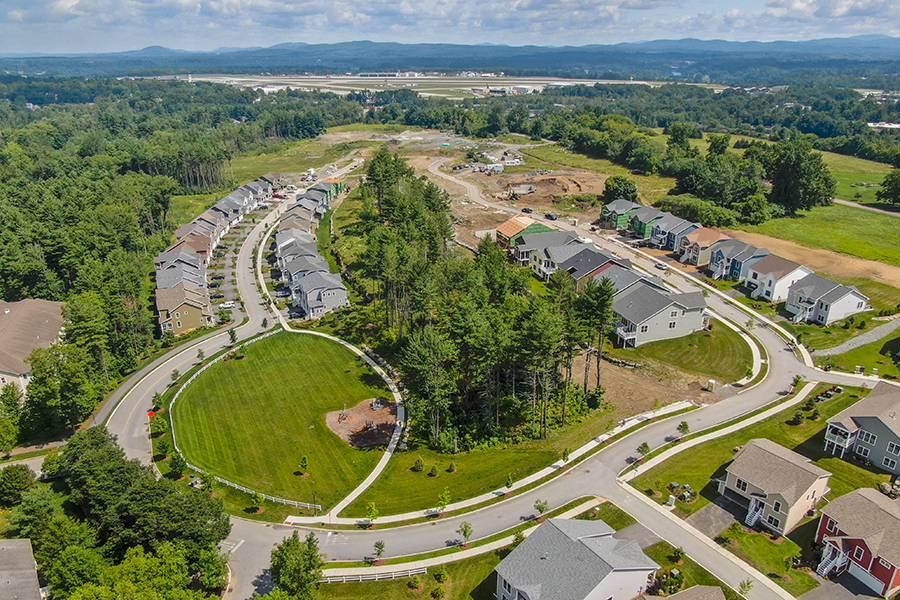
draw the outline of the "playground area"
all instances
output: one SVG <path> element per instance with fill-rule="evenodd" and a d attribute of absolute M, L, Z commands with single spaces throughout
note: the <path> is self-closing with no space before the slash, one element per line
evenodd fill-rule
<path fill-rule="evenodd" d="M 382 398 L 372 398 L 361 402 L 352 407 L 327 413 L 326 422 L 329 429 L 354 448 L 365 449 L 387 446 L 395 427 L 397 410 L 395 404 Z"/>

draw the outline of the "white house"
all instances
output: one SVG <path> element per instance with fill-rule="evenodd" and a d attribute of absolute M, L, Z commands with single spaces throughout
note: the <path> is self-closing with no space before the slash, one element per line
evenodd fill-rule
<path fill-rule="evenodd" d="M 785 307 L 793 316 L 792 321 L 797 322 L 804 321 L 821 325 L 827 325 L 863 311 L 870 310 L 869 298 L 854 287 L 842 285 L 815 274 L 811 274 L 796 282 L 790 287 Z"/>
<path fill-rule="evenodd" d="M 764 300 L 774 303 L 783 302 L 788 296 L 790 287 L 796 282 L 813 273 L 811 269 L 774 254 L 770 254 L 749 267 L 745 281 L 745 285 L 751 290 L 750 294 L 751 298 Z"/>

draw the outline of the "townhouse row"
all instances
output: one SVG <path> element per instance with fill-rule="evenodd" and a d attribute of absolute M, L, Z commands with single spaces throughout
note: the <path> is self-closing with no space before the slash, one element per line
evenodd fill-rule
<path fill-rule="evenodd" d="M 862 488 L 836 498 L 829 498 L 831 473 L 814 464 L 806 457 L 767 439 L 754 439 L 745 444 L 726 468 L 723 478 L 713 481 L 720 494 L 744 509 L 744 523 L 749 526 L 760 526 L 779 535 L 785 535 L 812 516 L 824 503 L 816 530 L 815 541 L 823 550 L 816 571 L 821 578 L 847 572 L 878 595 L 888 597 L 900 590 L 900 503 L 875 488 Z M 887 472 L 894 476 L 900 473 L 900 424 L 897 419 L 900 408 L 900 387 L 880 382 L 867 396 L 828 420 L 824 443 L 825 454 L 864 464 L 868 468 Z M 823 394 L 828 396 L 841 390 L 833 390 Z"/>
<path fill-rule="evenodd" d="M 215 250 L 225 235 L 249 213 L 270 199 L 274 192 L 274 183 L 266 178 L 260 178 L 239 188 L 222 198 L 192 221 L 178 228 L 175 233 L 176 242 L 155 257 L 155 301 L 159 327 L 163 334 L 181 335 L 201 327 L 212 325 L 215 319 L 207 284 L 207 267 Z"/>
<path fill-rule="evenodd" d="M 804 266 L 728 236 L 718 231 L 653 208 L 636 204 L 626 200 L 615 200 L 601 208 L 600 222 L 603 227 L 628 232 L 632 237 L 645 241 L 651 246 L 670 251 L 680 262 L 702 268 L 714 279 L 732 280 L 744 285 L 750 298 L 762 300 L 777 304 L 783 302 L 793 322 L 807 322 L 825 326 L 871 308 L 869 298 L 854 287 L 840 284 L 823 277 Z"/>
<path fill-rule="evenodd" d="M 289 291 L 291 304 L 306 319 L 317 319 L 337 309 L 350 305 L 348 292 L 339 274 L 330 272 L 327 262 L 318 252 L 316 232 L 321 219 L 329 209 L 332 201 L 344 188 L 343 182 L 336 180 L 322 180 L 300 195 L 288 209 L 280 222 L 275 236 L 274 247 L 277 268 L 281 271 L 282 279 Z"/>
<path fill-rule="evenodd" d="M 521 265 L 530 268 L 536 277 L 546 281 L 558 270 L 565 272 L 575 281 L 576 289 L 582 290 L 589 280 L 609 280 L 614 287 L 613 310 L 617 318 L 616 337 L 619 345 L 636 347 L 649 342 L 680 337 L 708 328 L 709 322 L 703 292 L 678 293 L 669 289 L 660 278 L 635 268 L 629 260 L 603 252 L 588 239 L 579 237 L 575 232 L 552 229 L 527 217 L 514 217 L 499 226 L 496 231 L 497 242 L 509 251 L 511 258 Z"/>

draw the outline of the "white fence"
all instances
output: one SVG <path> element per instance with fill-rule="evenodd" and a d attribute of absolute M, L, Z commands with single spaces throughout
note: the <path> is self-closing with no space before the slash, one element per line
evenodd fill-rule
<path fill-rule="evenodd" d="M 243 348 L 248 345 L 264 339 L 270 336 L 281 332 L 280 328 L 244 342 L 228 351 L 223 353 L 204 365 L 193 374 L 176 391 L 169 405 L 169 411 L 170 429 L 175 450 L 183 455 L 178 445 L 175 433 L 173 414 L 174 405 L 181 393 L 185 389 L 202 373 L 208 368 L 226 357 L 229 353 Z M 322 510 L 321 505 L 296 501 L 265 494 L 260 495 L 268 501 L 304 509 L 313 510 L 317 512 Z M 215 480 L 225 485 L 250 494 L 255 494 L 259 492 L 218 476 L 212 475 Z M 204 470 L 188 462 L 186 463 L 189 468 L 199 473 L 206 474 Z"/>
<path fill-rule="evenodd" d="M 421 568 L 385 573 L 360 574 L 356 575 L 326 575 L 319 579 L 320 583 L 350 583 L 370 581 L 392 580 L 427 573 L 427 568 Z"/>

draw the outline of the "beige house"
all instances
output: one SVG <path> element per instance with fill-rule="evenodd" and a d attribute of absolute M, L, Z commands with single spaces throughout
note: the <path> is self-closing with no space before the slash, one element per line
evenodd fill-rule
<path fill-rule="evenodd" d="M 682 237 L 679 244 L 674 250 L 680 262 L 700 266 L 705 266 L 709 264 L 713 245 L 717 242 L 722 240 L 729 239 L 725 234 L 713 229 L 702 227 Z"/>
<path fill-rule="evenodd" d="M 156 293 L 156 304 L 160 328 L 163 333 L 171 333 L 177 336 L 201 327 L 212 325 L 214 320 L 210 305 L 208 296 L 205 289 L 187 282 L 183 282 L 169 288 L 157 288 Z"/>
<path fill-rule="evenodd" d="M 10 383 L 16 383 L 24 393 L 30 376 L 30 368 L 26 360 L 35 348 L 45 348 L 58 340 L 63 328 L 62 303 L 39 299 L 26 299 L 15 302 L 0 301 L 0 386 Z"/>
<path fill-rule="evenodd" d="M 752 527 L 758 522 L 767 528 L 783 536 L 796 526 L 808 512 L 813 511 L 821 498 L 830 491 L 828 484 L 831 473 L 811 463 L 809 459 L 767 439 L 757 438 L 746 443 L 726 469 L 725 478 L 718 481 L 718 492 L 728 499 L 748 509 L 744 524 Z"/>

